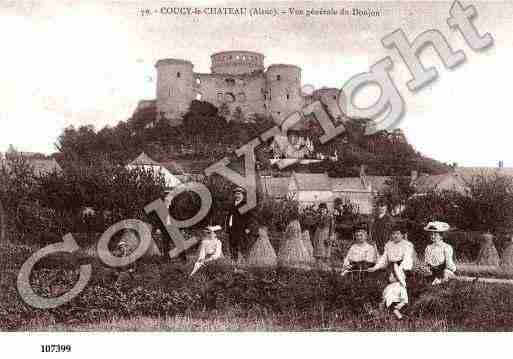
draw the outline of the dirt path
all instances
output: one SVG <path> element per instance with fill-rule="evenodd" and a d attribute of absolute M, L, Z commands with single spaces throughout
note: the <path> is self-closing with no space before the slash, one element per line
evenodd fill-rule
<path fill-rule="evenodd" d="M 491 278 L 476 277 L 464 276 L 456 276 L 455 279 L 461 281 L 473 281 L 477 279 L 478 282 L 490 283 L 499 284 L 506 284 L 513 285 L 513 279 L 509 279 Z"/>

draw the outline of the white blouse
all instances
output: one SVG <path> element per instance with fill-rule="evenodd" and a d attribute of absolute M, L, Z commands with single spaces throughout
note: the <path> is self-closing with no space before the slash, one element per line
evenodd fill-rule
<path fill-rule="evenodd" d="M 198 258 L 198 263 L 206 260 L 208 261 L 216 259 L 222 257 L 222 242 L 218 239 L 205 239 L 201 241 Z"/>
<path fill-rule="evenodd" d="M 361 243 L 356 243 L 351 246 L 344 260 L 343 266 L 348 266 L 352 262 L 359 262 L 364 261 L 372 263 L 375 263 L 377 258 L 377 253 L 376 248 L 367 242 L 360 244 Z"/>
<path fill-rule="evenodd" d="M 446 269 L 455 272 L 456 270 L 456 266 L 453 259 L 453 251 L 452 247 L 448 244 L 442 241 L 430 244 L 426 247 L 425 252 L 425 260 L 427 264 L 433 267 L 441 265 L 445 263 Z"/>
<path fill-rule="evenodd" d="M 414 260 L 415 252 L 413 244 L 407 240 L 404 239 L 396 243 L 392 241 L 388 241 L 385 245 L 383 254 L 378 260 L 376 266 L 377 269 L 381 269 L 387 267 L 391 263 L 395 262 L 402 261 L 399 267 L 402 270 L 412 270 Z"/>

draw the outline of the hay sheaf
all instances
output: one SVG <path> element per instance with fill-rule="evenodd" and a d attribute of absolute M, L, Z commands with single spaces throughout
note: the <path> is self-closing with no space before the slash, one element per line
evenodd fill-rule
<path fill-rule="evenodd" d="M 278 263 L 277 258 L 275 251 L 270 242 L 267 230 L 268 229 L 264 227 L 260 227 L 258 230 L 258 238 L 248 253 L 246 261 L 246 265 L 252 267 L 276 267 Z"/>
<path fill-rule="evenodd" d="M 300 224 L 298 220 L 291 221 L 286 229 L 285 236 L 280 245 L 278 253 L 278 264 L 283 267 L 301 269 L 310 269 L 311 260 L 303 241 Z"/>

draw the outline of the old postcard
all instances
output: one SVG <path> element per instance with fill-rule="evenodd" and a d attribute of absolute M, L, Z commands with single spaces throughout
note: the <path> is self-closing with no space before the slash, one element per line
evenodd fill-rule
<path fill-rule="evenodd" d="M 513 7 L 512 2 L 463 1 L 287 2 L 21 1 L 0 1 L 0 27 L 3 51 L 0 61 L 0 327 L 2 343 L 16 333 L 53 333 L 59 340 L 33 339 L 32 353 L 76 357 L 79 347 L 58 333 L 83 332 L 413 332 L 510 331 L 513 327 L 513 163 L 511 147 L 511 78 Z M 200 346 L 207 356 L 217 350 Z M 133 351 L 133 341 L 124 348 Z"/>

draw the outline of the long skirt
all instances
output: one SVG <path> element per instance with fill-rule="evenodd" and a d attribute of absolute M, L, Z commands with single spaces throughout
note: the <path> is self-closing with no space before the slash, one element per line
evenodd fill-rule
<path fill-rule="evenodd" d="M 313 242 L 313 251 L 314 257 L 321 258 L 329 258 L 331 254 L 329 243 L 330 235 L 330 230 L 329 226 L 321 226 L 323 227 L 318 227 L 315 231 Z"/>

